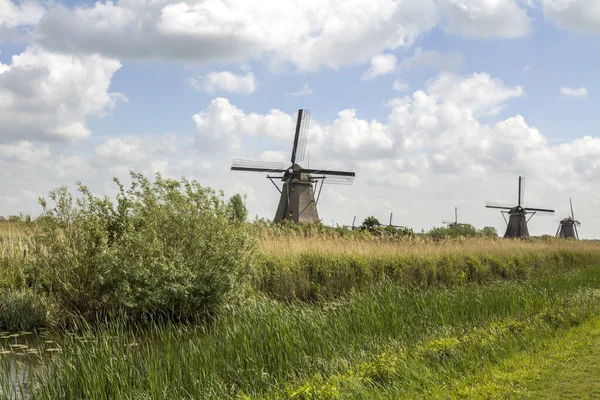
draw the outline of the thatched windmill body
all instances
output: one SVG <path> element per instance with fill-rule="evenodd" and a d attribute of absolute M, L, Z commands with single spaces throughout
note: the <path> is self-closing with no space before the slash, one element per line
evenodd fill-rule
<path fill-rule="evenodd" d="M 549 209 L 523 207 L 524 195 L 524 188 L 525 178 L 519 176 L 518 197 L 517 205 L 513 206 L 495 204 L 491 203 L 486 203 L 486 208 L 500 209 L 507 226 L 504 237 L 517 238 L 525 238 L 530 237 L 527 224 L 532 217 L 537 213 L 542 214 L 552 215 L 555 210 Z M 506 213 L 509 216 L 508 221 L 505 217 Z M 526 214 L 530 214 L 529 218 Z"/>
<path fill-rule="evenodd" d="M 323 184 L 352 184 L 355 176 L 355 172 L 303 168 L 298 162 L 304 160 L 308 130 L 308 126 L 310 118 L 310 110 L 299 109 L 298 114 L 291 157 L 291 165 L 286 169 L 283 164 L 270 162 L 253 161 L 238 159 L 233 160 L 231 170 L 239 171 L 266 172 L 268 177 L 280 193 L 280 197 L 277 209 L 275 213 L 274 222 L 280 222 L 284 220 L 290 220 L 296 223 L 303 222 L 312 222 L 319 221 L 317 207 Z M 280 179 L 283 183 L 280 189 L 273 179 Z M 284 174 L 280 176 L 271 176 L 270 173 Z"/>
<path fill-rule="evenodd" d="M 457 207 L 455 207 L 455 220 L 453 221 L 442 221 L 442 223 L 447 225 L 448 228 L 450 228 L 454 226 L 465 226 L 470 224 L 463 223 L 459 223 L 458 220 L 457 211 Z"/>
<path fill-rule="evenodd" d="M 559 224 L 559 227 L 556 234 L 557 237 L 566 238 L 574 238 L 579 239 L 577 227 L 581 225 L 579 221 L 575 220 L 574 215 L 572 200 L 570 198 L 571 215 L 568 217 L 561 220 Z"/>

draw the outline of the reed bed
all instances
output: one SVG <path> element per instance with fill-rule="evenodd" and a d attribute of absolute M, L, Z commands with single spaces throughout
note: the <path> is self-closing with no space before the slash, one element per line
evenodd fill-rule
<path fill-rule="evenodd" d="M 413 238 L 384 238 L 367 235 L 359 235 L 351 237 L 336 237 L 329 234 L 297 235 L 275 235 L 265 230 L 260 237 L 258 260 L 250 274 L 251 281 L 257 290 L 279 300 L 319 301 L 334 298 L 379 282 L 388 281 L 411 287 L 451 286 L 467 282 L 487 282 L 495 280 L 524 279 L 533 275 L 541 275 L 556 271 L 574 269 L 582 265 L 600 264 L 600 241 L 568 241 L 556 239 L 512 240 L 482 238 L 450 239 L 437 242 L 419 237 Z"/>

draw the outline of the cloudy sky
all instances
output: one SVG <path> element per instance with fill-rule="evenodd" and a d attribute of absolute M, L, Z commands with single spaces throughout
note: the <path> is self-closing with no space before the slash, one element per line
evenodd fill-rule
<path fill-rule="evenodd" d="M 250 215 L 273 218 L 279 194 L 263 174 L 230 171 L 232 157 L 289 163 L 296 111 L 301 107 L 312 111 L 307 147 L 311 167 L 354 170 L 357 176 L 352 186 L 326 185 L 318 205 L 324 223 L 350 224 L 372 214 L 386 223 L 391 212 L 395 223 L 426 230 L 453 217 L 454 207 L 459 207 L 459 219 L 479 227 L 490 225 L 503 232 L 505 224 L 499 211 L 484 208 L 486 201 L 516 203 L 518 175 L 527 176 L 525 205 L 557 209 L 553 217 L 534 216 L 529 225 L 532 234 L 555 233 L 560 218 L 566 217 L 572 196 L 582 238 L 600 238 L 600 149 L 598 101 L 600 90 L 600 1 L 590 0 L 219 0 L 24 1 L 0 0 L 0 214 L 40 213 L 37 198 L 55 187 L 82 181 L 98 194 L 114 194 L 113 176 L 127 177 L 129 171 L 195 179 L 226 194 L 245 193 Z"/>

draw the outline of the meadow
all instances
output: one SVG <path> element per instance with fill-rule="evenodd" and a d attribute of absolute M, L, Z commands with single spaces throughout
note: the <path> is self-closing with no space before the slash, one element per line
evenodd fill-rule
<path fill-rule="evenodd" d="M 303 226 L 274 225 L 261 221 L 249 223 L 237 197 L 226 201 L 223 196 L 196 183 L 133 175 L 134 183 L 127 190 L 117 181 L 121 191 L 115 203 L 92 195 L 82 184 L 76 197 L 63 188 L 51 193 L 50 201 L 42 200 L 43 214 L 38 220 L 4 223 L 0 229 L 0 398 L 85 399 L 221 399 L 500 398 L 524 392 L 518 384 L 501 387 L 478 385 L 477 377 L 519 353 L 538 349 L 600 315 L 600 242 L 551 239 L 507 240 L 481 235 L 427 235 L 328 228 L 319 224 Z"/>

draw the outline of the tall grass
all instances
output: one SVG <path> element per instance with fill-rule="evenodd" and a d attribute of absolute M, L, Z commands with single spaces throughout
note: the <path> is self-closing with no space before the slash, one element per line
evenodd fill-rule
<path fill-rule="evenodd" d="M 40 370 L 31 371 L 38 398 L 235 398 L 241 396 L 285 398 L 290 397 L 307 385 L 316 393 L 333 384 L 336 392 L 368 390 L 371 381 L 388 369 L 391 388 L 397 382 L 413 391 L 421 391 L 436 380 L 446 382 L 533 343 L 596 314 L 600 305 L 600 298 L 594 290 L 600 288 L 600 274 L 596 266 L 567 273 L 554 273 L 546 277 L 524 282 L 508 282 L 485 285 L 467 284 L 450 289 L 434 288 L 415 290 L 387 283 L 380 283 L 331 303 L 313 305 L 301 304 L 283 305 L 267 298 L 257 298 L 211 327 L 183 325 L 158 324 L 140 333 L 117 324 L 91 330 L 87 344 L 71 338 L 62 342 L 62 355 Z M 391 351 L 394 360 L 373 362 Z M 424 374 L 409 374 L 411 368 Z M 449 361 L 441 362 L 439 357 L 449 357 Z M 477 330 L 484 330 L 483 336 L 477 336 Z M 412 354 L 404 360 L 402 353 Z"/>
<path fill-rule="evenodd" d="M 263 231 L 260 242 L 262 253 L 251 273 L 251 281 L 256 289 L 280 300 L 315 300 L 332 298 L 378 282 L 390 281 L 407 286 L 450 286 L 466 282 L 486 282 L 499 279 L 523 279 L 533 275 L 541 275 L 557 271 L 575 269 L 582 265 L 600 264 L 600 242 L 577 242 L 554 239 L 529 241 L 490 239 L 447 240 L 436 243 L 418 238 L 391 239 L 374 237 L 369 235 L 354 237 L 337 237 L 326 234 L 317 234 L 309 236 L 278 236 Z"/>

